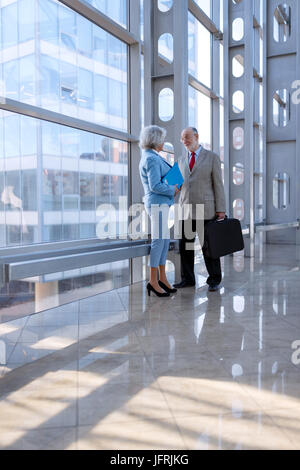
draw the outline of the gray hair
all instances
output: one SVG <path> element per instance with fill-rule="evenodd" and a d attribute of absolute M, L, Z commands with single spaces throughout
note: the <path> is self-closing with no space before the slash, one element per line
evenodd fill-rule
<path fill-rule="evenodd" d="M 193 127 L 192 126 L 185 128 L 183 131 L 183 132 L 188 131 L 189 131 L 189 130 L 193 132 L 194 135 L 199 135 L 199 133 L 196 127 Z"/>
<path fill-rule="evenodd" d="M 140 136 L 140 142 L 139 144 L 141 149 L 155 149 L 160 146 L 163 145 L 167 134 L 167 132 L 165 129 L 155 125 L 151 125 L 142 129 Z"/>

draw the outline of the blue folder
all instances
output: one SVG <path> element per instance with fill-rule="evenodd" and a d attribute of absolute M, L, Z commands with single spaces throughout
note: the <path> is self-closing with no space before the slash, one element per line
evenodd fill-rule
<path fill-rule="evenodd" d="M 163 179 L 164 182 L 170 185 L 175 185 L 177 184 L 179 189 L 181 187 L 184 181 L 184 179 L 182 175 L 177 162 L 176 162 L 169 172 L 167 173 Z"/>

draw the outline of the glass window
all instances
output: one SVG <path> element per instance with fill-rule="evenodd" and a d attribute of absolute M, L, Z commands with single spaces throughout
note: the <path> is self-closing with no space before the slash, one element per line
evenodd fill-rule
<path fill-rule="evenodd" d="M 233 147 L 235 150 L 239 150 L 243 149 L 244 145 L 244 129 L 241 127 L 236 127 L 233 131 Z"/>
<path fill-rule="evenodd" d="M 14 170 L 10 171 L 6 171 L 5 180 L 6 185 L 5 188 L 5 192 L 2 196 L 7 209 L 11 211 L 20 211 L 23 207 L 23 203 L 21 197 L 21 174 L 19 170 Z"/>
<path fill-rule="evenodd" d="M 60 156 L 60 126 L 55 124 L 43 121 L 39 124 L 41 125 L 42 139 L 42 151 L 43 155 L 56 156 Z"/>
<path fill-rule="evenodd" d="M 174 95 L 173 91 L 169 88 L 166 88 L 162 89 L 159 95 L 159 118 L 160 120 L 165 122 L 169 121 L 173 118 L 174 112 Z"/>
<path fill-rule="evenodd" d="M 21 137 L 20 141 L 21 147 L 21 156 L 31 156 L 37 154 L 37 125 L 36 121 L 28 117 L 24 116 L 20 116 L 21 126 Z"/>
<path fill-rule="evenodd" d="M 169 63 L 173 63 L 173 37 L 172 35 L 168 33 L 163 33 L 165 34 L 161 35 L 158 41 L 158 53 L 160 57 L 161 58 Z"/>
<path fill-rule="evenodd" d="M 95 211 L 95 175 L 93 171 L 93 173 L 81 172 L 80 175 L 80 210 L 90 210 Z"/>
<path fill-rule="evenodd" d="M 219 107 L 220 115 L 220 139 L 219 143 L 220 147 L 219 152 L 221 161 L 224 162 L 224 106 L 221 102 Z"/>
<path fill-rule="evenodd" d="M 233 21 L 232 26 L 232 39 L 235 41 L 240 41 L 243 39 L 244 35 L 244 20 L 241 18 L 237 18 Z"/>
<path fill-rule="evenodd" d="M 77 70 L 75 66 L 71 64 L 65 62 L 61 62 L 60 75 L 60 90 L 61 96 L 60 94 L 61 99 L 70 109 L 70 105 L 74 105 L 74 109 L 76 106 L 78 97 L 77 86 Z M 59 87 L 59 79 L 57 75 L 57 84 Z M 65 107 L 63 107 L 63 110 L 68 109 Z"/>
<path fill-rule="evenodd" d="M 20 99 L 26 103 L 33 104 L 35 100 L 34 99 L 36 93 L 35 88 L 36 81 L 35 72 L 35 55 L 30 55 L 20 59 Z"/>
<path fill-rule="evenodd" d="M 5 157 L 20 157 L 20 126 L 19 128 L 20 120 L 20 116 L 16 115 L 9 114 L 4 117 L 4 153 Z"/>
<path fill-rule="evenodd" d="M 189 12 L 188 19 L 188 28 L 189 36 L 188 40 L 189 56 L 189 73 L 192 75 L 205 85 L 211 88 L 211 33 Z"/>
<path fill-rule="evenodd" d="M 78 46 L 78 51 L 82 54 L 88 56 L 86 57 L 91 57 L 92 55 L 92 25 L 88 20 L 81 16 L 78 16 L 77 20 L 77 24 Z"/>
<path fill-rule="evenodd" d="M 33 169 L 34 170 L 22 170 L 21 181 L 22 207 L 24 211 L 37 211 L 37 179 L 38 181 L 37 174 L 37 170 Z"/>
<path fill-rule="evenodd" d="M 145 105 L 144 101 L 145 97 L 145 92 L 144 87 L 145 89 L 144 70 L 144 57 L 142 54 L 141 59 L 141 127 L 144 127 L 145 117 Z"/>
<path fill-rule="evenodd" d="M 59 22 L 60 40 L 61 46 L 75 51 L 77 44 L 77 26 L 76 17 L 80 17 L 76 13 L 69 8 L 67 8 L 61 4 L 59 6 Z"/>
<path fill-rule="evenodd" d="M 42 182 L 43 194 L 42 205 L 43 211 L 62 211 L 62 187 L 61 183 L 62 181 L 61 174 L 61 170 L 55 170 L 44 168 L 43 173 L 43 178 Z M 57 224 L 57 220 L 53 220 L 53 223 Z M 44 163 L 47 166 L 47 162 L 45 158 Z"/>
<path fill-rule="evenodd" d="M 243 76 L 244 72 L 244 59 L 243 55 L 239 54 L 238 54 L 234 56 L 232 60 L 232 74 L 235 78 L 239 78 Z"/>
<path fill-rule="evenodd" d="M 244 183 L 244 165 L 241 163 L 236 163 L 233 167 L 233 181 L 234 185 L 240 186 L 241 185 Z"/>
<path fill-rule="evenodd" d="M 56 60 L 50 57 L 46 56 L 42 54 L 40 57 L 40 95 L 37 100 L 38 101 L 38 105 L 54 111 L 59 111 L 60 88 L 60 84 L 59 69 L 58 64 Z"/>
<path fill-rule="evenodd" d="M 244 200 L 242 199 L 235 199 L 233 203 L 233 214 L 234 218 L 236 218 L 241 221 L 243 220 L 245 215 L 244 204 Z"/>
<path fill-rule="evenodd" d="M 18 5 L 16 2 L 2 8 L 2 47 L 7 48 L 18 44 Z"/>
<path fill-rule="evenodd" d="M 207 16 L 211 17 L 211 0 L 195 0 L 195 1 L 201 9 L 205 12 Z"/>
<path fill-rule="evenodd" d="M 15 100 L 19 100 L 19 64 L 17 60 L 11 60 L 3 63 L 3 78 L 4 82 L 3 87 L 3 93 L 7 98 Z"/>
<path fill-rule="evenodd" d="M 165 13 L 171 9 L 173 5 L 173 0 L 157 0 L 157 4 L 158 8 L 161 12 Z"/>
<path fill-rule="evenodd" d="M 273 37 L 276 42 L 287 42 L 291 34 L 291 8 L 286 4 L 281 4 L 276 7 L 274 12 L 273 29 Z"/>
<path fill-rule="evenodd" d="M 220 44 L 219 52 L 220 54 L 220 79 L 219 77 L 220 83 L 220 90 L 219 92 L 221 97 L 224 97 L 224 48 L 222 44 Z"/>
<path fill-rule="evenodd" d="M 58 10 L 58 4 L 53 2 L 52 0 L 39 0 L 38 9 L 39 7 L 39 38 L 48 42 L 58 44 L 59 31 Z"/>
<path fill-rule="evenodd" d="M 20 42 L 29 40 L 34 39 L 34 34 L 35 24 L 33 20 L 35 13 L 35 0 L 19 0 L 19 21 L 18 19 L 19 38 Z"/>
<path fill-rule="evenodd" d="M 127 0 L 86 0 L 86 2 L 92 5 L 92 6 L 108 16 L 112 19 L 120 24 L 126 28 L 127 26 Z"/>
<path fill-rule="evenodd" d="M 224 27 L 224 22 L 223 18 L 224 14 L 224 0 L 220 0 L 220 30 L 223 31 Z"/>
<path fill-rule="evenodd" d="M 140 35 L 142 42 L 144 39 L 144 0 L 140 0 Z"/>
<path fill-rule="evenodd" d="M 286 210 L 290 203 L 290 178 L 287 173 L 283 172 L 284 173 L 277 173 L 273 179 L 273 206 L 277 209 Z"/>
<path fill-rule="evenodd" d="M 276 91 L 273 96 L 273 122 L 276 127 L 286 127 L 290 119 L 290 95 L 287 89 L 282 89 Z"/>
<path fill-rule="evenodd" d="M 0 173 L 0 203 L 3 216 L 0 220 L 0 242 L 1 246 L 75 239 L 79 237 L 95 237 L 98 222 L 97 209 L 102 204 L 112 204 L 116 211 L 120 210 L 121 216 L 116 218 L 125 221 L 123 225 L 117 225 L 117 237 L 127 224 L 128 168 L 128 144 L 114 139 L 23 116 L 0 111 L 0 156 L 6 160 L 4 167 L 7 171 Z"/>
<path fill-rule="evenodd" d="M 235 92 L 234 91 L 232 98 L 232 108 L 234 113 L 238 114 L 244 111 L 244 95 L 243 91 L 239 90 Z"/>
<path fill-rule="evenodd" d="M 91 109 L 93 108 L 93 98 L 92 94 L 93 86 L 93 75 L 90 71 L 79 68 L 78 73 L 78 102 L 79 106 Z"/>
<path fill-rule="evenodd" d="M 39 54 L 34 56 L 34 44 L 26 46 L 30 54 L 15 58 L 15 52 L 5 54 L 3 62 L 3 89 L 6 97 L 74 117 L 93 122 L 127 132 L 128 128 L 128 109 L 127 96 L 128 84 L 127 69 L 128 49 L 127 45 L 56 0 L 20 0 L 2 8 L 2 26 L 3 48 L 9 47 L 31 38 L 35 40 L 35 47 Z M 109 12 L 118 11 L 115 6 L 127 3 L 116 1 L 101 5 Z M 22 22 L 18 23 L 17 18 L 21 15 L 26 6 Z M 29 16 L 33 3 L 36 7 L 35 13 Z M 18 38 L 18 24 L 21 26 Z M 35 25 L 35 17 L 40 20 Z M 109 81 L 109 89 L 105 82 Z"/>
<path fill-rule="evenodd" d="M 189 85 L 189 125 L 197 128 L 199 133 L 200 141 L 204 148 L 211 150 L 212 146 L 211 123 L 211 99 L 203 94 L 197 91 Z"/>

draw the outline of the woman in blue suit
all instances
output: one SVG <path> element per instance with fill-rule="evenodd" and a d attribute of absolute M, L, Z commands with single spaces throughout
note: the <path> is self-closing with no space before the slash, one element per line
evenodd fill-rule
<path fill-rule="evenodd" d="M 166 135 L 166 130 L 156 126 L 149 126 L 142 130 L 140 138 L 140 146 L 142 150 L 142 154 L 139 169 L 145 195 L 144 201 L 146 210 L 151 219 L 151 234 L 152 240 L 150 258 L 150 281 L 147 286 L 148 293 L 149 297 L 152 290 L 158 297 L 166 297 L 177 291 L 171 287 L 167 279 L 165 268 L 170 239 L 169 240 L 168 218 L 170 206 L 174 204 L 174 199 L 179 191 L 178 186 L 172 186 L 162 182 L 163 179 L 170 170 L 171 166 L 159 154 L 163 148 Z M 159 282 L 157 276 L 157 269 L 159 269 Z"/>

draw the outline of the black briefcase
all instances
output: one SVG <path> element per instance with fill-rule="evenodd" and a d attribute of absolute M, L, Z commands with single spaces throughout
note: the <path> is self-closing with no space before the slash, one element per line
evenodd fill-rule
<path fill-rule="evenodd" d="M 240 251 L 244 249 L 244 243 L 240 221 L 237 219 L 231 219 L 226 217 L 226 218 L 220 221 L 214 219 L 205 224 L 204 232 L 205 236 L 205 242 L 204 247 L 209 257 L 215 259 Z"/>

